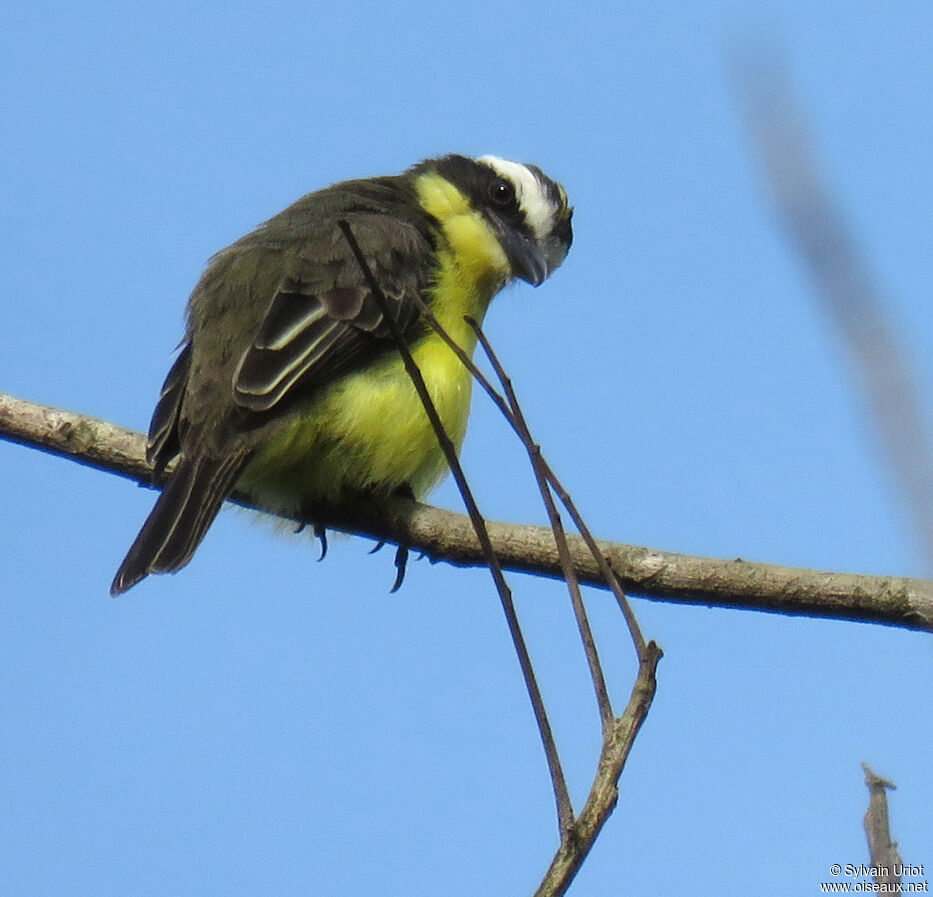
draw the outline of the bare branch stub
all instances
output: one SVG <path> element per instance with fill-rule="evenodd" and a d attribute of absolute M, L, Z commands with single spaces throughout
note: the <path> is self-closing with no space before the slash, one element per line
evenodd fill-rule
<path fill-rule="evenodd" d="M 863 820 L 864 829 L 868 843 L 871 866 L 877 870 L 874 876 L 876 884 L 889 886 L 886 890 L 894 890 L 890 886 L 900 884 L 901 880 L 899 870 L 903 865 L 896 843 L 891 838 L 887 796 L 887 791 L 896 789 L 896 785 L 874 773 L 864 762 L 862 766 L 870 796 L 869 806 Z"/>

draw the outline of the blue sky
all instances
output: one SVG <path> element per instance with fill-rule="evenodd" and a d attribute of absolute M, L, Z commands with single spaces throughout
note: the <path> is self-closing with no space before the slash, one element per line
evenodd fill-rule
<path fill-rule="evenodd" d="M 486 323 L 546 453 L 600 536 L 687 553 L 867 573 L 920 575 L 924 567 L 863 417 L 842 348 L 768 211 L 727 78 L 726 50 L 750 32 L 771 36 L 784 49 L 819 144 L 819 161 L 885 294 L 928 404 L 933 396 L 933 186 L 930 102 L 932 17 L 929 4 L 455 3 L 431 3 L 29 4 L 5 12 L 0 130 L 2 218 L 0 390 L 143 429 L 181 331 L 182 307 L 208 256 L 306 192 L 345 178 L 397 172 L 422 157 L 450 151 L 531 160 L 564 183 L 575 205 L 576 243 L 564 267 L 539 291 L 520 284 L 497 298 Z M 324 564 L 305 537 L 282 538 L 238 509 L 223 512 L 189 569 L 110 600 L 106 587 L 154 497 L 122 480 L 1 442 L 3 587 L 0 609 L 0 893 L 34 895 L 524 894 L 532 892 L 555 847 L 554 811 L 542 753 L 495 594 L 485 573 L 414 562 L 402 591 L 390 597 L 391 555 L 368 556 L 364 539 L 335 539 Z M 864 861 L 862 760 L 899 784 L 890 806 L 904 860 L 933 865 L 929 638 L 888 628 L 637 602 L 644 631 L 664 647 L 657 698 L 622 779 L 620 804 L 570 893 L 815 893 L 833 864 Z M 579 806 L 599 749 L 596 715 L 566 596 L 556 584 L 512 578 Z M 485 513 L 500 520 L 543 522 L 522 453 L 486 402 L 477 401 L 463 459 Z M 633 677 L 630 646 L 607 597 L 594 592 L 589 602 L 620 707 Z M 457 508 L 457 493 L 445 484 L 435 502 Z"/>

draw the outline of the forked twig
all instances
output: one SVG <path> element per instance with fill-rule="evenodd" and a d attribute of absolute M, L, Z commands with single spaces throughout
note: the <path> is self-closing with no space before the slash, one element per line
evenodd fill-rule
<path fill-rule="evenodd" d="M 545 461 L 531 434 L 508 376 L 478 323 L 468 315 L 465 319 L 475 332 L 502 385 L 506 397 L 501 396 L 459 344 L 452 339 L 429 309 L 418 299 L 420 312 L 482 386 L 516 432 L 529 455 L 542 498 L 548 513 L 564 576 L 567 583 L 596 694 L 603 728 L 603 744 L 595 778 L 585 806 L 569 826 L 562 824 L 560 845 L 553 861 L 536 893 L 536 897 L 558 897 L 566 891 L 589 852 L 618 799 L 618 781 L 632 745 L 652 702 L 656 687 L 656 666 L 663 654 L 654 642 L 645 643 L 638 623 L 620 584 L 568 494 Z M 625 711 L 621 717 L 614 718 L 600 662 L 583 602 L 560 515 L 554 504 L 551 488 L 556 492 L 570 513 L 606 582 L 614 593 L 628 625 L 639 662 L 638 675 Z"/>
<path fill-rule="evenodd" d="M 596 774 L 584 807 L 569 829 L 563 830 L 560 845 L 534 897 L 559 897 L 564 894 L 579 870 L 618 799 L 618 782 L 631 748 L 650 707 L 656 690 L 656 667 L 663 653 L 653 641 L 646 644 L 635 616 L 617 578 L 568 494 L 543 457 L 531 434 L 508 376 L 478 323 L 470 317 L 465 318 L 475 332 L 505 391 L 504 399 L 465 352 L 452 340 L 429 310 L 422 303 L 421 312 L 472 373 L 516 432 L 528 453 L 549 518 L 594 684 L 603 727 L 603 742 Z M 639 662 L 638 674 L 627 707 L 621 717 L 613 716 L 600 662 L 580 593 L 578 579 L 572 564 L 565 533 L 550 490 L 555 491 L 570 514 L 607 584 L 613 591 L 628 626 Z"/>
<path fill-rule="evenodd" d="M 428 391 L 421 373 L 389 308 L 388 303 L 365 258 L 347 222 L 341 219 L 338 223 L 353 252 L 394 341 L 431 423 L 465 504 L 476 535 L 481 544 L 503 608 L 544 747 L 556 800 L 559 826 L 562 836 L 573 824 L 573 812 L 568 790 L 550 725 L 525 641 L 518 620 L 511 593 L 491 543 L 485 521 L 479 511 L 458 459 L 456 449 L 447 434 Z"/>
<path fill-rule="evenodd" d="M 563 839 L 545 876 L 533 897 L 561 897 L 570 885 L 586 858 L 604 824 L 614 810 L 618 797 L 618 782 L 634 741 L 650 707 L 656 688 L 656 667 L 663 654 L 659 647 L 652 641 L 647 643 L 629 701 L 623 714 L 613 721 L 609 731 L 605 734 L 595 777 L 585 804 L 571 829 Z"/>

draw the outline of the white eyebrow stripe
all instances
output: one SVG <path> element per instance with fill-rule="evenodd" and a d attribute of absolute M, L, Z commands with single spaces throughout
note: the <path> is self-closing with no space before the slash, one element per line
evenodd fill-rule
<path fill-rule="evenodd" d="M 524 213 L 526 221 L 538 240 L 543 241 L 550 233 L 553 227 L 555 209 L 543 186 L 535 176 L 525 165 L 490 155 L 482 156 L 478 161 L 487 165 L 515 185 L 520 207 Z"/>

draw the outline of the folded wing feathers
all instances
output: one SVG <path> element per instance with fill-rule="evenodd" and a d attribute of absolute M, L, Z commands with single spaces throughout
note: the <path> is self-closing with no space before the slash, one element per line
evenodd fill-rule
<path fill-rule="evenodd" d="M 191 344 L 186 342 L 166 377 L 149 428 L 146 453 L 147 460 L 160 472 L 179 451 L 177 425 L 190 369 L 191 357 Z"/>
<path fill-rule="evenodd" d="M 384 339 L 390 335 L 377 303 L 368 290 L 362 286 L 335 287 L 313 296 L 294 290 L 277 294 L 256 339 L 244 355 L 236 375 L 234 391 L 237 404 L 254 411 L 266 411 L 281 401 L 294 386 L 315 368 L 314 382 L 323 382 L 354 365 L 369 341 L 366 336 Z M 388 297 L 402 328 L 406 331 L 417 317 L 417 305 L 407 296 Z"/>

